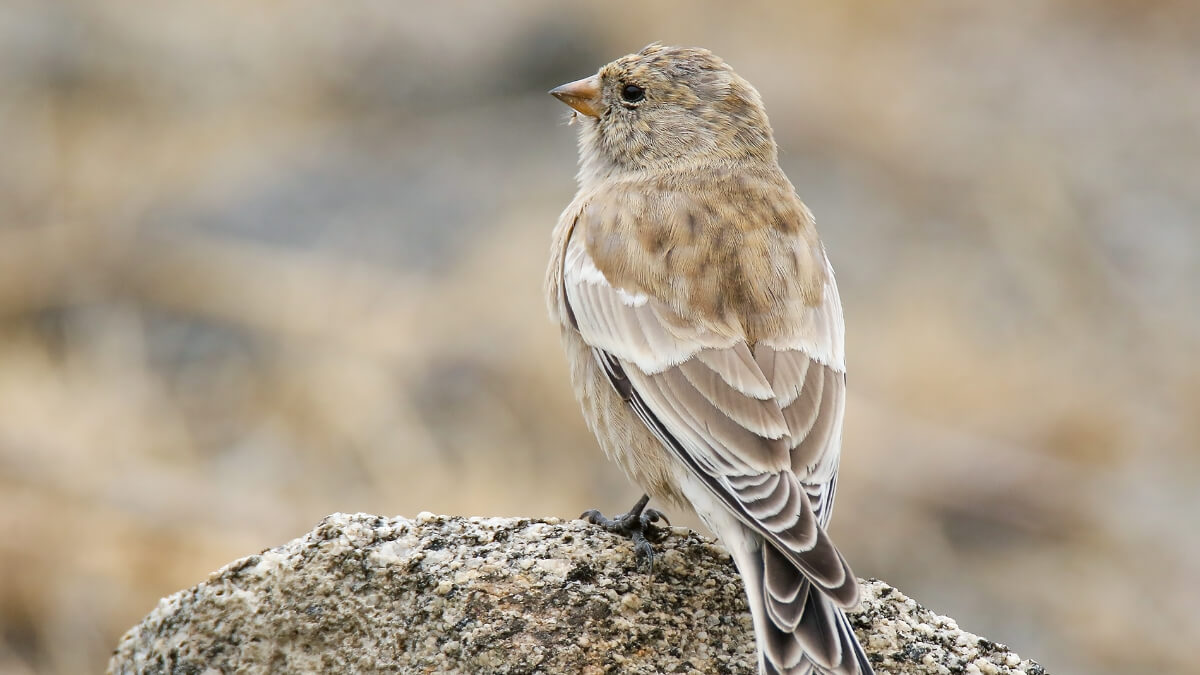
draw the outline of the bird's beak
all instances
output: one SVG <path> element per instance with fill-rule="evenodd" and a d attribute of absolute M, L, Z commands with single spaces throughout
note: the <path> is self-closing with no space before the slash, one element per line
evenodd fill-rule
<path fill-rule="evenodd" d="M 587 78 L 565 84 L 552 89 L 549 93 L 578 112 L 591 117 L 599 117 L 603 110 L 598 76 Z"/>

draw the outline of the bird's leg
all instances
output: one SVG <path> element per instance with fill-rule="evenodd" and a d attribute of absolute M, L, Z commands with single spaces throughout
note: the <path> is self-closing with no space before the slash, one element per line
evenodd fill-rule
<path fill-rule="evenodd" d="M 655 524 L 661 521 L 670 524 L 666 516 L 655 508 L 645 508 L 650 498 L 648 494 L 644 494 L 627 513 L 608 519 L 598 510 L 589 510 L 581 514 L 581 518 L 610 532 L 629 538 L 633 543 L 638 566 L 646 565 L 648 572 L 653 573 L 653 548 L 651 544 L 661 541 L 665 536 L 664 529 Z"/>

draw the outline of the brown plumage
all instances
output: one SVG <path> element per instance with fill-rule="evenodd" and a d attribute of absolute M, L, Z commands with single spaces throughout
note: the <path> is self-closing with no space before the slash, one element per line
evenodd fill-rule
<path fill-rule="evenodd" d="M 774 140 L 758 92 L 707 50 L 652 46 L 602 67 L 597 75 L 552 91 L 577 111 L 580 123 L 579 191 L 554 230 L 547 289 L 551 315 L 560 325 L 574 386 L 586 419 L 603 449 L 650 495 L 696 511 L 729 548 L 745 580 L 764 673 L 871 673 L 871 668 L 842 611 L 858 602 L 858 582 L 825 532 L 835 492 L 845 394 L 843 322 L 837 288 L 811 215 L 778 165 Z"/>

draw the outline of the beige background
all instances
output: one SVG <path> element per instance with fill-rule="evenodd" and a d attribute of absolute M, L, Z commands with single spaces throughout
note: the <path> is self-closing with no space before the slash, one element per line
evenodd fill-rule
<path fill-rule="evenodd" d="M 475 2 L 437 10 L 428 2 L 175 2 L 10 0 L 0 11 L 0 673 L 98 672 L 121 633 L 165 595 L 198 582 L 223 563 L 299 536 L 330 511 L 573 516 L 589 506 L 619 512 L 638 495 L 596 450 L 571 399 L 555 330 L 545 318 L 540 289 L 550 227 L 574 191 L 575 135 L 548 89 L 654 40 L 711 47 L 761 90 L 776 130 L 783 164 L 817 219 L 839 275 L 846 312 L 851 389 L 835 536 L 860 575 L 882 577 L 970 629 L 1009 644 L 1059 674 L 1195 673 L 1200 518 L 1200 300 L 1200 6 L 1193 1 L 956 2 L 646 3 Z"/>

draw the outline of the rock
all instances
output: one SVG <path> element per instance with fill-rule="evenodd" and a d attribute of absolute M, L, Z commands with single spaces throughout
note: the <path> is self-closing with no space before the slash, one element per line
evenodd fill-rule
<path fill-rule="evenodd" d="M 108 673 L 256 673 L 289 672 L 516 673 L 756 673 L 754 641 L 740 579 L 727 552 L 719 544 L 680 527 L 658 546 L 653 576 L 637 569 L 629 543 L 576 520 L 448 517 L 422 513 L 414 520 L 334 513 L 304 537 L 227 565 L 198 586 L 167 597 L 120 641 L 109 664 Z M 882 581 L 864 581 L 863 608 L 851 616 L 857 632 L 879 673 L 924 673 L 1043 674 L 1042 666 L 1019 657 L 1004 646 L 960 630 L 953 620 L 935 615 Z"/>

